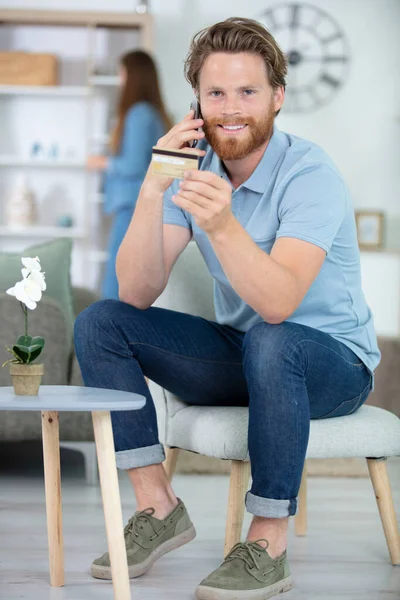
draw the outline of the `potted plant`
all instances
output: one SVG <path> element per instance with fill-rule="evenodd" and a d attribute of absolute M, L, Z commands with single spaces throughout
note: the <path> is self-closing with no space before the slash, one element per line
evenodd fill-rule
<path fill-rule="evenodd" d="M 21 271 L 23 279 L 5 292 L 19 300 L 24 317 L 25 329 L 24 334 L 19 336 L 12 348 L 5 347 L 14 357 L 7 361 L 2 366 L 9 364 L 15 395 L 37 395 L 44 370 L 44 364 L 32 364 L 39 356 L 43 349 L 45 341 L 42 337 L 32 337 L 28 332 L 28 310 L 34 310 L 42 296 L 42 292 L 46 289 L 45 274 L 41 270 L 39 257 L 32 258 L 25 257 L 21 259 L 23 266 Z"/>

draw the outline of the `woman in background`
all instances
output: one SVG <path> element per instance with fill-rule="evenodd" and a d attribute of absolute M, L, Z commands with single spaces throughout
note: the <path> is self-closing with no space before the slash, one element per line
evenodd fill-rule
<path fill-rule="evenodd" d="M 131 220 L 141 186 L 151 160 L 152 148 L 172 125 L 165 110 L 160 91 L 156 66 L 152 58 L 146 52 L 137 50 L 127 53 L 121 59 L 120 70 L 121 88 L 116 125 L 112 132 L 110 142 L 111 157 L 89 156 L 86 165 L 90 169 L 104 170 L 105 176 L 104 187 L 105 193 L 104 212 L 113 216 L 108 245 L 108 258 L 102 288 L 102 297 L 118 299 L 118 284 L 115 267 L 117 253 Z"/>

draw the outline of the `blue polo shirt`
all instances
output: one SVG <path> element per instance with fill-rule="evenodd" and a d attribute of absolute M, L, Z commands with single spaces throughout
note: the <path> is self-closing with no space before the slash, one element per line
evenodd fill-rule
<path fill-rule="evenodd" d="M 316 245 L 326 251 L 326 257 L 318 275 L 300 305 L 287 321 L 309 326 L 329 334 L 350 348 L 372 372 L 379 362 L 380 356 L 371 312 L 364 297 L 361 286 L 360 260 L 353 206 L 342 176 L 329 156 L 317 144 L 280 131 L 275 125 L 273 135 L 260 162 L 249 178 L 232 193 L 232 212 L 254 241 L 268 255 L 276 239 L 286 237 L 301 239 Z M 243 332 L 264 319 L 242 300 L 231 286 L 216 256 L 206 233 L 198 227 L 190 214 L 176 206 L 170 198 L 179 191 L 179 180 L 175 180 L 164 195 L 164 223 L 179 225 L 189 229 L 203 256 L 214 281 L 214 302 L 217 321 Z M 212 171 L 229 181 L 220 159 L 207 145 L 207 152 L 200 166 L 201 170 Z"/>

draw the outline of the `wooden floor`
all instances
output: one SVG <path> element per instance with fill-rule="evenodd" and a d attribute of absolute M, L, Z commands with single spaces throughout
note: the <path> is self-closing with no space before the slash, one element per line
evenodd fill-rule
<path fill-rule="evenodd" d="M 295 589 L 279 597 L 283 600 L 400 600 L 400 567 L 391 566 L 371 485 L 368 479 L 309 478 L 309 530 L 306 538 L 295 538 L 291 523 L 289 555 Z M 92 580 L 88 572 L 91 561 L 106 549 L 100 488 L 86 486 L 81 478 L 70 472 L 63 479 L 63 492 L 66 587 L 51 589 L 48 583 L 45 510 L 43 482 L 39 471 L 25 477 L 18 469 L 15 473 L 9 470 L 0 474 L 0 600 L 113 600 L 112 585 L 108 582 Z M 147 575 L 131 582 L 132 600 L 188 600 L 194 598 L 193 590 L 200 580 L 219 565 L 222 556 L 228 481 L 226 476 L 202 476 L 180 475 L 174 479 L 175 492 L 185 501 L 198 532 L 197 538 L 188 545 L 161 558 Z M 388 464 L 398 519 L 400 520 L 400 462 L 394 461 Z M 135 507 L 132 491 L 125 477 L 120 482 L 125 521 L 130 517 Z M 251 515 L 245 514 L 245 528 L 249 525 Z"/>

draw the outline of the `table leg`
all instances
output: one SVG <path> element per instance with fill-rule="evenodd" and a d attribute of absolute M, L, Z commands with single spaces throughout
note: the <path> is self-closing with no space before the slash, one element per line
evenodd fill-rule
<path fill-rule="evenodd" d="M 94 411 L 92 415 L 96 445 L 106 528 L 115 600 L 131 600 L 129 577 L 123 527 L 122 514 L 117 471 L 115 457 L 114 442 L 109 411 Z"/>
<path fill-rule="evenodd" d="M 55 411 L 42 411 L 42 436 L 44 464 L 46 507 L 48 538 L 50 573 L 50 582 L 51 586 L 59 587 L 64 585 L 64 561 L 62 519 L 61 488 L 60 461 L 59 432 L 59 414 Z"/>

